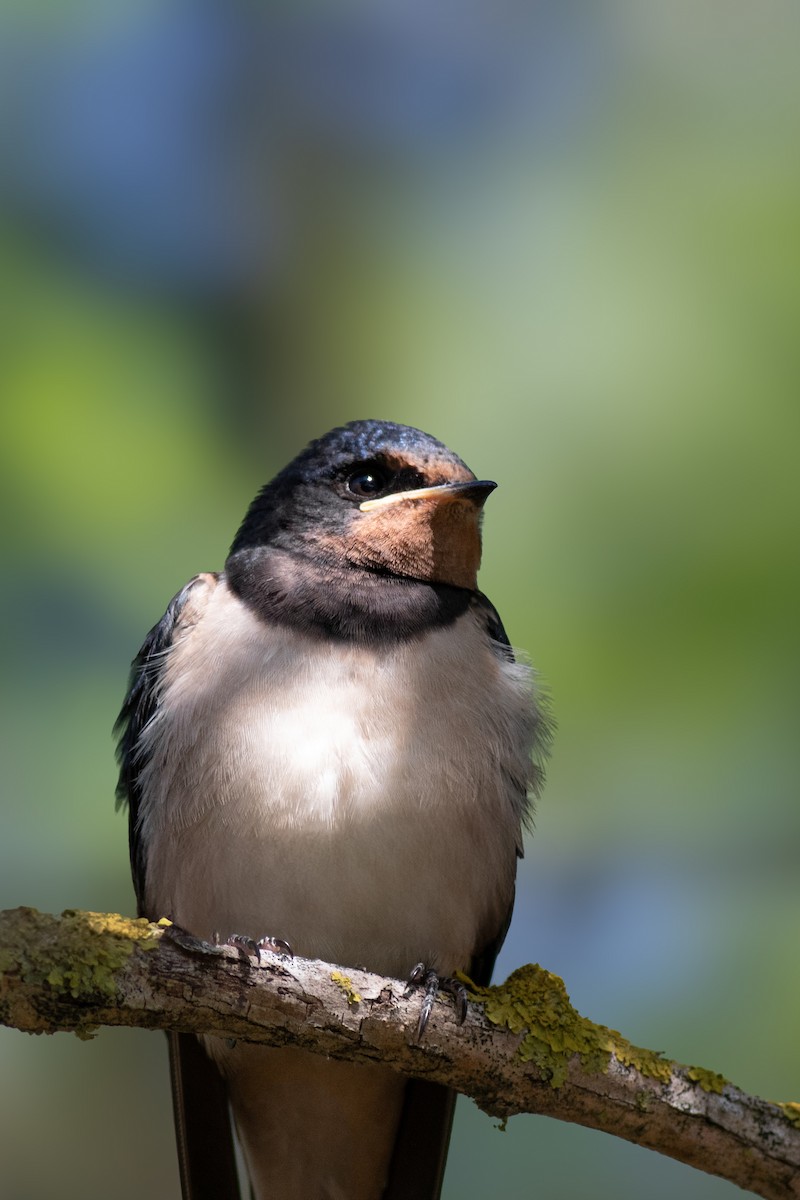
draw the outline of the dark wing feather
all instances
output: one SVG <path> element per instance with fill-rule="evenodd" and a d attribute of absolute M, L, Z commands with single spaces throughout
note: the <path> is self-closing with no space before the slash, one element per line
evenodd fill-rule
<path fill-rule="evenodd" d="M 145 850 L 140 834 L 141 787 L 139 778 L 142 762 L 137 749 L 142 732 L 157 710 L 158 687 L 168 651 L 190 595 L 198 585 L 217 577 L 206 574 L 194 577 L 171 601 L 163 617 L 149 632 L 131 667 L 128 692 L 114 727 L 114 735 L 118 738 L 117 755 L 120 771 L 116 792 L 117 807 L 128 804 L 130 861 L 139 915 L 153 915 L 144 912 Z"/>
<path fill-rule="evenodd" d="M 520 810 L 524 813 L 523 824 L 530 829 L 532 818 L 532 809 L 526 794 L 528 789 L 533 797 L 539 797 L 543 787 L 545 776 L 545 765 L 550 752 L 556 725 L 551 713 L 549 695 L 541 681 L 537 681 L 532 710 L 532 723 L 529 730 L 531 746 L 531 766 L 527 789 L 519 782 L 511 785 L 517 787 L 520 798 Z M 486 596 L 477 591 L 473 600 L 474 607 L 483 622 L 496 654 L 510 663 L 517 661 L 499 615 Z"/>
<path fill-rule="evenodd" d="M 489 986 L 496 958 L 504 942 L 512 917 L 514 899 L 513 895 L 502 924 L 487 944 L 476 949 L 469 971 L 470 978 L 480 986 Z M 496 654 L 511 662 L 517 661 L 501 619 L 496 609 L 483 593 L 478 592 L 473 602 L 484 623 Z M 522 848 L 517 846 L 517 856 L 522 858 Z"/>
<path fill-rule="evenodd" d="M 388 1182 L 383 1194 L 383 1200 L 438 1200 L 441 1191 L 457 1095 L 452 1089 L 423 1080 L 411 1079 L 406 1086 L 403 1108 L 394 1147 Z"/>
<path fill-rule="evenodd" d="M 183 1200 L 239 1200 L 239 1189 L 226 1089 L 218 1070 L 194 1035 L 168 1033 L 173 1106 Z M 116 794 L 118 805 L 128 804 L 130 859 L 139 915 L 155 916 L 144 911 L 146 849 L 141 835 L 139 819 L 141 800 L 140 772 L 143 765 L 138 746 L 141 734 L 157 710 L 159 684 L 167 655 L 179 627 L 185 622 L 187 601 L 200 583 L 207 584 L 217 577 L 207 574 L 194 577 L 170 603 L 162 619 L 150 630 L 132 665 L 128 692 L 113 731 L 118 737 L 117 757 L 121 768 Z"/>
<path fill-rule="evenodd" d="M 473 609 L 477 612 L 484 623 L 486 631 L 493 642 L 504 649 L 500 652 L 510 661 L 515 661 L 515 657 L 505 630 L 498 612 L 486 596 L 480 592 L 476 592 L 473 599 Z"/>
<path fill-rule="evenodd" d="M 190 1034 L 168 1033 L 174 1119 L 182 1195 L 187 1200 L 239 1200 L 240 1192 L 226 1086 L 220 1073 L 196 1037 Z"/>

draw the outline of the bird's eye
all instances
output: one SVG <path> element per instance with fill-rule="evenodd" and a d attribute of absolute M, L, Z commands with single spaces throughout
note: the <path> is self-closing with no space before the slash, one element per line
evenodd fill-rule
<path fill-rule="evenodd" d="M 374 496 L 385 490 L 392 477 L 378 466 L 366 469 L 362 469 L 352 474 L 347 481 L 347 488 L 353 495 L 361 498 Z"/>

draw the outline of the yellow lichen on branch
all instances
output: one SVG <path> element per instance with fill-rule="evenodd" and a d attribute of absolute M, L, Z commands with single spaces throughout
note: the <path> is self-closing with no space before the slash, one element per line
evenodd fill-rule
<path fill-rule="evenodd" d="M 158 940 L 154 927 L 145 919 L 126 918 L 118 915 L 69 910 L 62 913 L 58 925 L 54 926 L 53 918 L 29 907 L 12 910 L 17 919 L 12 923 L 5 922 L 2 929 L 3 941 L 0 951 L 0 974 L 14 968 L 25 982 L 32 985 L 46 983 L 56 996 L 63 990 L 75 1000 L 82 995 L 102 993 L 112 997 L 116 992 L 115 974 L 136 948 L 154 948 Z"/>
<path fill-rule="evenodd" d="M 660 1053 L 635 1046 L 616 1031 L 585 1018 L 572 1006 L 563 980 L 536 964 L 530 964 L 517 969 L 502 985 L 485 988 L 471 987 L 471 998 L 482 1004 L 487 1018 L 492 1024 L 522 1035 L 518 1052 L 523 1061 L 532 1062 L 548 1076 L 552 1088 L 560 1087 L 565 1082 L 571 1058 L 577 1054 L 585 1071 L 606 1072 L 613 1054 L 623 1065 L 635 1067 L 642 1074 L 664 1082 L 670 1079 L 672 1064 Z"/>
<path fill-rule="evenodd" d="M 795 1127 L 800 1129 L 800 1103 L 794 1102 L 786 1102 L 778 1105 L 779 1108 L 783 1110 L 789 1122 Z"/>
<path fill-rule="evenodd" d="M 331 979 L 342 991 L 346 997 L 349 1004 L 354 1006 L 358 1004 L 362 1001 L 362 997 L 355 989 L 349 976 L 338 970 L 331 971 Z"/>

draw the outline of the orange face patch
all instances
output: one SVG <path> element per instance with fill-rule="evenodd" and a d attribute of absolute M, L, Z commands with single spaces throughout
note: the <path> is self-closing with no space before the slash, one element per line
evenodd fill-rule
<path fill-rule="evenodd" d="M 442 490 L 439 494 L 422 498 L 397 498 L 393 503 L 362 512 L 354 519 L 345 548 L 346 559 L 357 565 L 385 570 L 417 579 L 475 589 L 481 556 L 480 506 L 472 499 Z M 466 482 L 462 471 L 456 481 Z"/>

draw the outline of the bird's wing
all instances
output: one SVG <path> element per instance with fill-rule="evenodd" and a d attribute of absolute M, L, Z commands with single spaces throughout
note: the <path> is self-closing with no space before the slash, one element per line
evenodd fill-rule
<path fill-rule="evenodd" d="M 476 592 L 472 601 L 473 610 L 477 615 L 479 620 L 483 622 L 485 629 L 491 640 L 504 650 L 500 652 L 510 661 L 515 661 L 515 657 L 501 619 L 497 611 L 489 599 L 481 592 Z"/>
<path fill-rule="evenodd" d="M 227 1090 L 221 1074 L 197 1038 L 193 1034 L 168 1033 L 169 1055 L 176 1142 L 183 1200 L 240 1200 L 240 1194 Z"/>
<path fill-rule="evenodd" d="M 530 725 L 527 732 L 530 748 L 529 774 L 527 779 L 508 777 L 508 791 L 516 810 L 522 814 L 522 824 L 529 828 L 532 818 L 532 797 L 540 796 L 544 783 L 546 762 L 549 755 L 556 726 L 551 712 L 549 694 L 534 672 L 535 688 L 531 698 Z M 477 591 L 473 599 L 474 611 L 483 623 L 495 653 L 501 659 L 512 664 L 516 662 L 516 658 L 499 615 L 486 596 Z M 523 857 L 521 842 L 518 848 L 519 857 Z"/>
<path fill-rule="evenodd" d="M 139 915 L 160 916 L 165 914 L 149 914 L 144 911 L 146 852 L 140 830 L 141 772 L 145 763 L 139 747 L 141 734 L 157 710 L 160 684 L 168 653 L 175 639 L 188 631 L 198 619 L 217 582 L 218 575 L 207 573 L 196 576 L 171 600 L 163 617 L 149 632 L 131 666 L 128 691 L 114 727 L 114 734 L 117 738 L 117 758 L 120 770 L 116 793 L 118 807 L 128 804 L 130 861 Z"/>
<path fill-rule="evenodd" d="M 239 1189 L 226 1089 L 219 1072 L 194 1035 L 170 1033 L 169 1038 L 170 1070 L 178 1156 L 183 1200 L 239 1200 Z M 217 581 L 217 575 L 205 574 L 194 577 L 170 603 L 160 622 L 149 632 L 132 665 L 129 689 L 113 731 L 119 738 L 117 752 L 120 770 L 117 792 L 118 805 L 128 804 L 130 858 L 139 915 L 158 916 L 144 911 L 146 849 L 140 831 L 141 773 L 144 763 L 138 748 L 142 732 L 157 710 L 160 681 L 168 653 L 176 638 L 186 633 L 197 620 Z"/>
<path fill-rule="evenodd" d="M 383 1196 L 383 1200 L 438 1200 L 442 1186 L 457 1095 L 455 1091 L 441 1085 L 418 1079 L 409 1079 L 406 1085 L 402 1112 L 394 1147 L 388 1181 Z"/>

